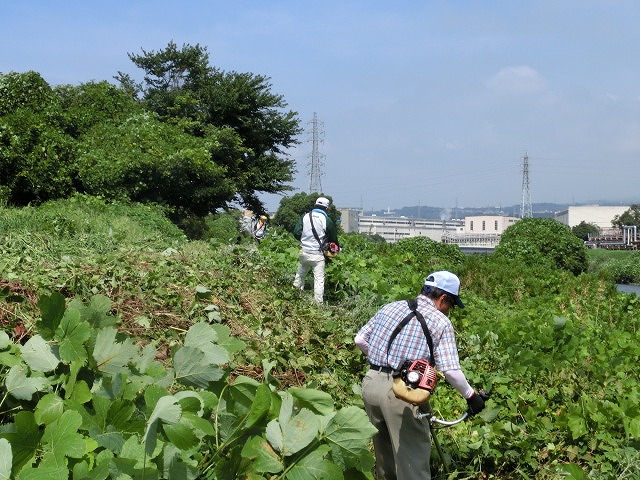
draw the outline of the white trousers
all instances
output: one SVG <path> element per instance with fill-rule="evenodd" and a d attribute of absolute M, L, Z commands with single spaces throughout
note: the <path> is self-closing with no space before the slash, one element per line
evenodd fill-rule
<path fill-rule="evenodd" d="M 319 303 L 323 302 L 324 287 L 325 279 L 325 259 L 322 253 L 312 254 L 301 251 L 299 257 L 299 265 L 293 284 L 295 288 L 304 289 L 305 278 L 309 271 L 312 270 L 314 279 L 314 300 Z"/>

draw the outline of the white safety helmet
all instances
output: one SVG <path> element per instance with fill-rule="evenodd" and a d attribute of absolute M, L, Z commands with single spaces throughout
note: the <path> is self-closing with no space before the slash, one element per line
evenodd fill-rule
<path fill-rule="evenodd" d="M 315 203 L 316 205 L 324 208 L 328 208 L 330 204 L 330 200 L 324 197 L 318 197 Z"/>

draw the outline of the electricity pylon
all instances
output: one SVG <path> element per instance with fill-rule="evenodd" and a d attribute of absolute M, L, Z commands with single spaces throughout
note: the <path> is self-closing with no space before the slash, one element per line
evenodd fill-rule
<path fill-rule="evenodd" d="M 312 148 L 309 173 L 310 179 L 309 193 L 322 193 L 322 189 L 321 178 L 323 174 L 321 168 L 324 165 L 323 160 L 325 156 L 319 153 L 319 144 L 324 142 L 324 138 L 323 123 L 317 119 L 317 114 L 314 112 L 312 121 L 310 122 L 311 126 L 311 136 Z"/>
<path fill-rule="evenodd" d="M 523 175 L 522 180 L 522 189 L 521 218 L 532 218 L 532 208 L 530 192 L 529 171 L 529 158 L 526 152 L 523 158 L 522 156 L 522 171 Z"/>

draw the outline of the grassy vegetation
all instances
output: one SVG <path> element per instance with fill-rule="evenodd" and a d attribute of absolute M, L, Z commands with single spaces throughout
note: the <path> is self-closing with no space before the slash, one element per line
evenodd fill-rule
<path fill-rule="evenodd" d="M 636 251 L 612 251 L 600 249 L 589 249 L 587 253 L 589 261 L 589 271 L 605 276 L 612 279 L 617 283 L 629 284 L 640 284 L 640 252 Z"/>
<path fill-rule="evenodd" d="M 460 274 L 466 308 L 452 312 L 464 369 L 472 384 L 494 392 L 488 408 L 471 422 L 440 432 L 440 439 L 456 473 L 447 477 L 434 456 L 434 478 L 559 478 L 590 479 L 636 478 L 640 473 L 640 397 L 636 389 L 640 351 L 636 341 L 640 323 L 640 299 L 616 292 L 612 261 L 633 267 L 638 255 L 625 252 L 588 253 L 592 273 L 576 276 L 566 271 L 493 256 L 463 256 L 455 248 L 416 238 L 393 245 L 370 242 L 357 235 L 343 236 L 344 252 L 327 266 L 327 305 L 314 305 L 309 290 L 300 292 L 291 286 L 298 250 L 296 241 L 288 234 L 273 229 L 260 245 L 243 236 L 239 242 L 235 224 L 217 216 L 209 241 L 189 241 L 155 207 L 108 205 L 96 198 L 79 197 L 34 208 L 0 210 L 0 327 L 21 343 L 36 334 L 41 316 L 38 299 L 55 291 L 87 303 L 97 294 L 108 297 L 120 331 L 134 336 L 137 343 L 157 345 L 157 360 L 167 363 L 190 327 L 199 322 L 224 325 L 247 344 L 229 365 L 230 379 L 245 376 L 278 388 L 314 388 L 330 394 L 336 407 L 360 406 L 359 382 L 367 366 L 352 342 L 355 332 L 384 302 L 416 296 L 427 272 L 446 267 Z M 445 417 L 456 416 L 466 405 L 444 382 L 434 399 L 434 408 Z"/>

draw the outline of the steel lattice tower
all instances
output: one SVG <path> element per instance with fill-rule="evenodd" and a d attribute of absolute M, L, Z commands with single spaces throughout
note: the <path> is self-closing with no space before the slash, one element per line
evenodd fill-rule
<path fill-rule="evenodd" d="M 521 218 L 532 218 L 532 207 L 530 194 L 529 171 L 529 158 L 526 152 L 522 159 L 522 170 L 523 174 L 522 181 L 522 193 L 521 214 Z"/>
<path fill-rule="evenodd" d="M 311 159 L 309 164 L 310 168 L 309 170 L 310 180 L 309 193 L 322 193 L 322 189 L 321 178 L 323 174 L 321 168 L 324 164 L 323 162 L 324 156 L 319 151 L 319 144 L 324 142 L 324 136 L 323 123 L 317 119 L 317 114 L 314 112 L 311 122 L 311 133 L 312 151 L 310 157 Z"/>

